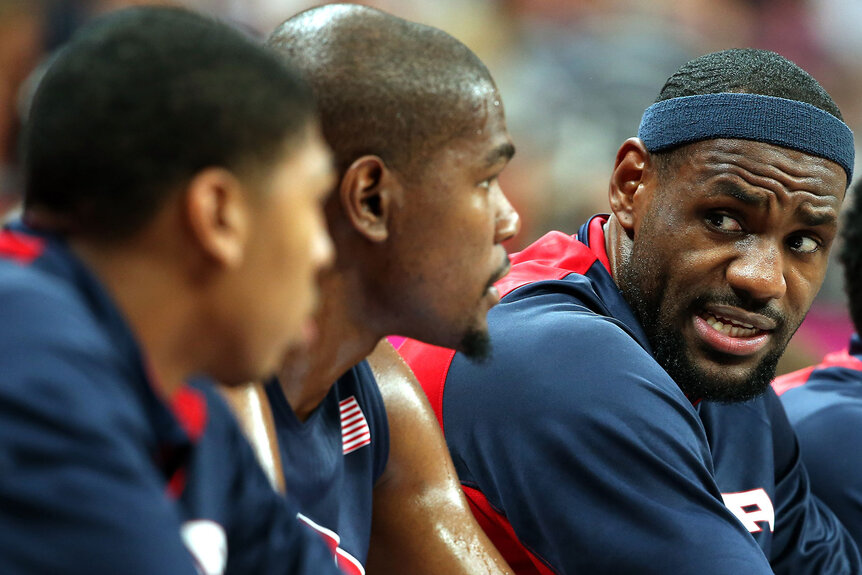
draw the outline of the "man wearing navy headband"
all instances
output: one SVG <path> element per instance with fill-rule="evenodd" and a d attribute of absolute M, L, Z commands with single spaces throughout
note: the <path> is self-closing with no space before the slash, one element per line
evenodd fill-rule
<path fill-rule="evenodd" d="M 753 50 L 732 50 L 703 56 L 684 65 L 667 81 L 656 103 L 645 112 L 638 137 L 627 140 L 619 149 L 609 187 L 610 215 L 594 216 L 573 236 L 551 232 L 512 258 L 512 272 L 496 285 L 504 297 L 488 318 L 494 353 L 490 361 L 474 365 L 458 353 L 409 341 L 400 349 L 422 383 L 442 426 L 464 489 L 480 522 L 518 573 L 664 574 L 859 573 L 862 566 L 855 544 L 829 509 L 812 497 L 796 441 L 780 403 L 769 388 L 777 360 L 808 309 L 823 278 L 854 156 L 852 135 L 831 98 L 810 75 L 775 53 Z"/>
<path fill-rule="evenodd" d="M 858 544 L 862 546 L 862 461 L 858 456 L 860 433 L 862 429 L 862 300 L 862 251 L 859 247 L 862 242 L 862 184 L 857 183 L 850 195 L 849 204 L 843 216 L 839 259 L 843 267 L 850 313 L 856 332 L 852 337 L 847 349 L 828 354 L 821 363 L 777 378 L 772 386 L 780 397 L 798 437 L 804 462 L 810 473 L 812 491 L 832 508 Z"/>

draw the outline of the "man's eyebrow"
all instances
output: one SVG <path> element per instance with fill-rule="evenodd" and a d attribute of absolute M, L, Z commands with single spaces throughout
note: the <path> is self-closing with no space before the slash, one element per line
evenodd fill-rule
<path fill-rule="evenodd" d="M 811 205 L 802 205 L 796 209 L 795 214 L 802 222 L 805 226 L 814 227 L 825 225 L 837 225 L 837 213 L 833 210 L 825 211 L 812 209 Z"/>
<path fill-rule="evenodd" d="M 510 142 L 506 142 L 496 147 L 487 154 L 485 160 L 487 166 L 492 166 L 503 160 L 508 161 L 515 155 L 515 146 Z"/>
<path fill-rule="evenodd" d="M 710 197 L 723 196 L 729 196 L 745 204 L 756 207 L 765 207 L 768 203 L 768 196 L 750 192 L 731 182 L 720 182 L 715 192 L 709 194 Z"/>
<path fill-rule="evenodd" d="M 765 207 L 769 201 L 768 196 L 750 192 L 739 186 L 731 182 L 721 182 L 713 193 L 709 194 L 710 197 L 725 196 L 729 196 L 747 205 L 758 207 Z M 815 227 L 823 225 L 835 225 L 837 222 L 837 216 L 834 210 L 824 211 L 809 204 L 800 206 L 795 211 L 795 215 L 801 220 L 804 225 L 811 227 Z"/>

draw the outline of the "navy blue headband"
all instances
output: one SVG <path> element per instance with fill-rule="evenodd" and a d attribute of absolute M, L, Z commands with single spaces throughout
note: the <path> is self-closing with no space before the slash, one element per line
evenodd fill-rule
<path fill-rule="evenodd" d="M 659 151 L 698 141 L 719 138 L 738 138 L 768 143 L 804 152 L 836 162 L 846 171 L 848 186 L 852 179 L 855 151 L 852 131 L 845 123 L 827 112 L 807 103 L 776 97 L 745 93 L 720 93 L 673 98 L 655 103 L 644 112 L 637 135 L 649 151 Z"/>

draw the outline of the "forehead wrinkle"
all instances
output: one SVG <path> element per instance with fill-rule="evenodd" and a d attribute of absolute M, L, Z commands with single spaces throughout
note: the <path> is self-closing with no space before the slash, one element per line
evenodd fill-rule
<path fill-rule="evenodd" d="M 797 199 L 798 203 L 793 209 L 793 213 L 804 225 L 812 227 L 837 225 L 837 214 L 841 202 L 837 197 L 830 194 L 821 195 L 807 190 L 787 190 L 782 187 L 780 191 L 774 190 L 753 185 L 744 178 L 734 173 L 723 173 L 705 195 L 708 199 L 720 196 L 729 196 L 747 205 L 770 211 L 775 203 L 781 203 L 783 196 L 790 200 Z"/>
<path fill-rule="evenodd" d="M 817 174 L 801 177 L 794 176 L 780 168 L 754 160 L 740 154 L 722 155 L 724 157 L 708 159 L 702 163 L 704 169 L 703 180 L 717 179 L 724 180 L 724 185 L 738 188 L 737 195 L 742 196 L 744 188 L 757 188 L 777 196 L 800 193 L 809 194 L 816 198 L 839 198 L 833 191 L 829 181 L 834 173 L 824 166 L 812 167 Z M 739 197 L 741 201 L 751 204 L 755 200 Z M 748 194 L 754 193 L 752 189 Z"/>
<path fill-rule="evenodd" d="M 721 196 L 729 196 L 747 205 L 758 207 L 767 207 L 769 203 L 768 195 L 750 190 L 739 184 L 735 179 L 725 173 L 719 176 L 714 188 L 707 192 L 707 197 L 710 198 Z"/>
<path fill-rule="evenodd" d="M 717 139 L 704 142 L 710 147 L 702 146 L 699 151 L 706 157 L 704 164 L 734 166 L 736 171 L 743 170 L 759 181 L 766 188 L 771 188 L 768 184 L 769 179 L 787 190 L 808 191 L 815 195 L 824 195 L 817 190 L 828 188 L 838 172 L 843 174 L 843 169 L 835 162 L 799 151 L 766 143 L 735 139 Z M 747 150 L 754 147 L 753 151 Z"/>

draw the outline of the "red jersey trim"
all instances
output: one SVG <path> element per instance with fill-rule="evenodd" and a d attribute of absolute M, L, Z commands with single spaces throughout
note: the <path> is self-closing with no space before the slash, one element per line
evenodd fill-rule
<path fill-rule="evenodd" d="M 205 396 L 200 392 L 184 384 L 173 396 L 170 403 L 170 407 L 182 428 L 188 435 L 192 442 L 197 442 L 203 434 L 207 423 L 207 409 Z M 178 499 L 184 491 L 187 481 L 187 468 L 184 464 L 174 472 L 167 484 L 166 491 L 171 498 Z"/>
<path fill-rule="evenodd" d="M 862 371 L 862 361 L 849 353 L 849 349 L 845 349 L 840 351 L 831 353 L 826 355 L 821 363 L 778 377 L 772 382 L 772 386 L 776 394 L 780 396 L 791 389 L 804 385 L 809 379 L 812 373 L 816 370 L 832 367 L 843 367 L 859 371 Z"/>
<path fill-rule="evenodd" d="M 588 228 L 588 237 L 591 250 L 606 269 L 608 273 L 612 275 L 611 267 L 607 253 L 606 248 L 604 230 L 604 225 L 608 220 L 608 216 L 595 216 L 590 222 Z"/>
<path fill-rule="evenodd" d="M 812 366 L 778 377 L 771 383 L 774 391 L 779 396 L 791 389 L 804 385 L 810 377 L 816 366 Z"/>
<path fill-rule="evenodd" d="M 174 395 L 171 402 L 171 409 L 181 425 L 193 442 L 197 442 L 203 434 L 206 426 L 207 418 L 207 412 L 206 399 L 202 393 L 184 384 Z"/>
<path fill-rule="evenodd" d="M 544 280 L 561 279 L 572 273 L 584 273 L 597 261 L 602 261 L 605 266 L 609 267 L 604 247 L 604 235 L 602 227 L 607 218 L 597 217 L 590 223 L 590 241 L 595 244 L 595 251 L 572 236 L 554 231 L 547 234 L 523 250 L 510 256 L 512 268 L 509 274 L 496 283 L 501 297 L 522 286 Z M 441 427 L 445 431 L 443 424 L 443 396 L 446 379 L 455 351 L 422 343 L 411 339 L 406 339 L 397 350 L 413 371 L 430 402 Z"/>
<path fill-rule="evenodd" d="M 463 490 L 466 496 L 472 512 L 483 530 L 488 536 L 515 573 L 519 575 L 556 575 L 556 571 L 552 570 L 540 557 L 529 550 L 520 542 L 508 520 L 492 507 L 483 493 L 476 489 L 462 485 Z"/>
<path fill-rule="evenodd" d="M 860 360 L 855 356 L 850 354 L 849 349 L 845 349 L 838 352 L 834 352 L 826 355 L 822 363 L 817 366 L 818 368 L 835 367 L 843 367 L 860 371 L 862 371 L 862 360 Z"/>
<path fill-rule="evenodd" d="M 41 255 L 44 249 L 44 242 L 40 239 L 8 230 L 0 231 L 0 256 L 14 260 L 22 264 L 29 264 Z"/>
<path fill-rule="evenodd" d="M 599 259 L 591 249 L 572 236 L 553 230 L 522 251 L 511 255 L 510 259 L 512 266 L 510 273 L 495 284 L 500 292 L 501 297 L 525 285 L 540 281 L 561 279 L 572 273 L 584 274 Z M 599 243 L 604 253 L 603 233 Z"/>
<path fill-rule="evenodd" d="M 450 366 L 456 352 L 450 349 L 430 345 L 411 339 L 406 339 L 398 349 L 398 351 L 411 369 L 419 382 L 433 409 L 441 429 L 444 429 L 443 420 L 443 395 L 446 377 Z"/>
<path fill-rule="evenodd" d="M 174 500 L 179 499 L 183 492 L 187 482 L 187 475 L 185 467 L 181 467 L 173 474 L 168 483 L 166 488 L 166 492 L 169 497 Z"/>

